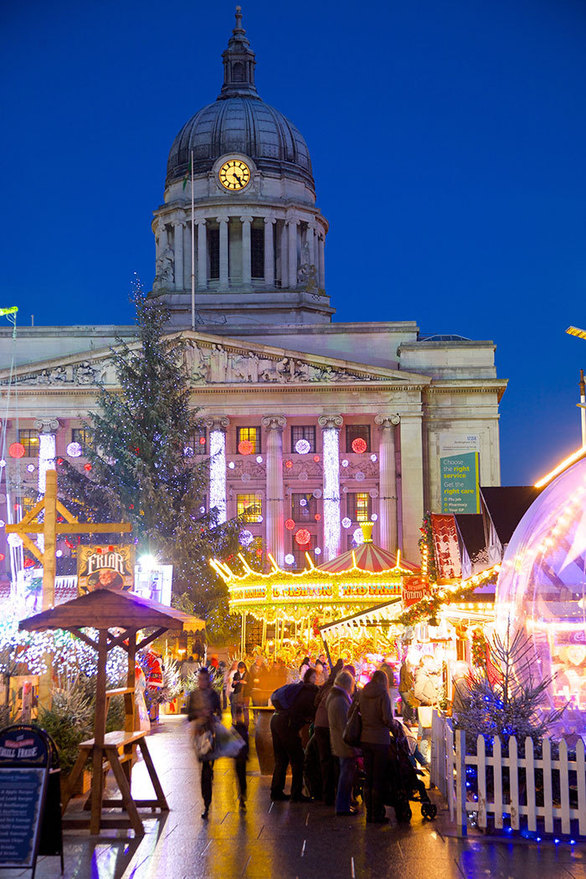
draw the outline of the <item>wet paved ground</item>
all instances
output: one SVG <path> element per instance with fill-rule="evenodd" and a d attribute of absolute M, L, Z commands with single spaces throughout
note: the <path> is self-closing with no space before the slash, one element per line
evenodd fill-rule
<path fill-rule="evenodd" d="M 238 812 L 235 776 L 232 761 L 217 760 L 210 821 L 203 821 L 197 762 L 191 747 L 188 725 L 183 718 L 165 718 L 158 731 L 149 738 L 149 746 L 172 811 L 166 817 L 146 819 L 147 835 L 135 841 L 121 830 L 96 839 L 85 832 L 65 832 L 65 876 L 69 879 L 248 879 L 388 879 L 439 879 L 489 877 L 508 879 L 586 879 L 586 843 L 573 847 L 517 842 L 494 842 L 478 838 L 457 839 L 443 809 L 434 823 L 423 822 L 416 804 L 411 825 L 366 825 L 364 816 L 337 818 L 322 804 L 270 803 L 268 778 L 260 776 L 254 756 L 249 763 L 247 813 Z M 58 858 L 39 858 L 36 879 L 56 879 L 60 873 Z M 152 795 L 143 764 L 139 762 L 133 772 L 133 790 L 137 797 Z M 29 871 L 2 871 L 2 879 L 31 875 Z"/>

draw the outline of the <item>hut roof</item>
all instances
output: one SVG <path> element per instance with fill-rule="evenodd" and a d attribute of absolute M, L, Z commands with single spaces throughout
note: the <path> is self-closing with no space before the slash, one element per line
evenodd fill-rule
<path fill-rule="evenodd" d="M 167 629 L 193 631 L 204 627 L 206 623 L 196 617 L 131 593 L 106 589 L 97 589 L 21 621 L 20 628 L 31 631 L 44 631 L 48 629 L 65 629 L 89 627 L 103 629 L 118 627 L 143 629 L 153 627 Z"/>

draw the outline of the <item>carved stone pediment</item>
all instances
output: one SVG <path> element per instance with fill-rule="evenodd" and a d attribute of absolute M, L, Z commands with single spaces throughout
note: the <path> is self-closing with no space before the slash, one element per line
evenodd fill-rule
<path fill-rule="evenodd" d="M 245 343 L 241 340 L 185 331 L 180 333 L 169 334 L 169 340 L 177 340 L 177 353 L 192 387 L 216 385 L 242 385 L 279 386 L 311 385 L 396 383 L 403 385 L 429 383 L 429 377 L 352 362 L 252 343 Z M 104 386 L 117 387 L 116 373 L 109 347 L 97 350 L 17 367 L 11 378 L 8 370 L 0 370 L 0 386 L 13 382 L 21 386 L 60 388 L 69 389 Z M 127 346 L 132 351 L 136 351 L 140 344 L 133 340 Z"/>

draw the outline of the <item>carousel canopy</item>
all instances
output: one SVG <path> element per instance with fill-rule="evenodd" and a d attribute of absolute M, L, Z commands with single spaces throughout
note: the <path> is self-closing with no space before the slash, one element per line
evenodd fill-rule
<path fill-rule="evenodd" d="M 325 563 L 316 569 L 321 572 L 338 574 L 344 572 L 357 571 L 363 571 L 371 573 L 381 573 L 397 569 L 414 573 L 420 571 L 419 567 L 401 558 L 400 551 L 394 554 L 377 546 L 371 541 L 365 539 L 365 542 L 356 548 L 348 551 Z"/>

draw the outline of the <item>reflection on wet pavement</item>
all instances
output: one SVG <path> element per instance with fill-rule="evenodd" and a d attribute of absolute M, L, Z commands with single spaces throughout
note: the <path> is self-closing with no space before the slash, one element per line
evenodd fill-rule
<path fill-rule="evenodd" d="M 442 808 L 436 822 L 424 822 L 415 803 L 411 825 L 397 826 L 393 819 L 387 826 L 365 825 L 364 816 L 336 818 L 331 809 L 320 804 L 271 803 L 269 795 L 270 778 L 260 776 L 254 755 L 249 763 L 247 812 L 239 813 L 233 760 L 216 761 L 213 799 L 209 821 L 203 821 L 198 764 L 192 749 L 188 725 L 183 717 L 164 717 L 156 733 L 149 738 L 149 747 L 172 811 L 159 819 L 144 812 L 146 835 L 136 840 L 123 831 L 112 831 L 99 837 L 90 837 L 86 831 L 65 832 L 65 878 L 70 879 L 237 879 L 383 879 L 438 879 L 490 877 L 497 879 L 586 879 L 586 862 L 580 847 L 554 847 L 522 843 L 496 843 L 473 838 L 467 841 L 446 835 L 453 833 Z M 139 798 L 151 797 L 150 783 L 144 766 L 140 761 L 133 770 L 133 793 Z M 38 860 L 36 879 L 58 879 L 59 858 L 44 857 Z M 2 872 L 2 879 L 31 875 L 30 871 L 12 870 Z"/>

